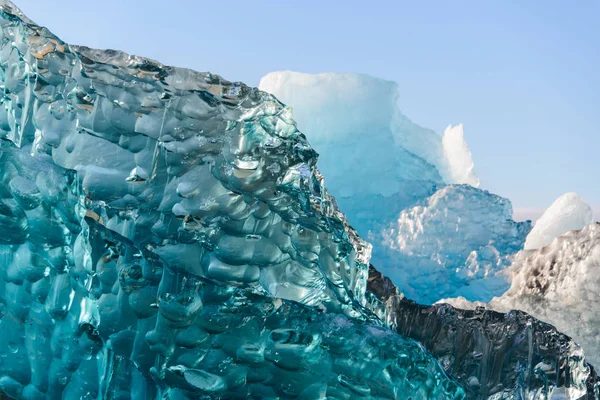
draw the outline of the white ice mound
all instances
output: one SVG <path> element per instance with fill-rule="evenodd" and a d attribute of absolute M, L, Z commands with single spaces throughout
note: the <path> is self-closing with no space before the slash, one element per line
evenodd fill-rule
<path fill-rule="evenodd" d="M 582 229 L 583 227 L 592 223 L 593 219 L 593 211 L 589 204 L 577 194 L 571 192 L 560 196 L 544 213 L 536 223 L 533 229 L 527 237 L 525 245 L 525 250 L 536 250 L 550 243 L 557 237 L 569 231 Z"/>
<path fill-rule="evenodd" d="M 474 172 L 474 164 L 471 153 L 464 138 L 463 125 L 460 124 L 456 126 L 449 125 L 445 130 L 442 141 L 445 155 L 448 165 L 449 178 L 452 182 L 468 184 L 474 187 L 479 187 L 480 183 L 479 179 Z"/>
<path fill-rule="evenodd" d="M 543 321 L 550 323 L 566 334 L 570 336 L 583 347 L 588 361 L 595 365 L 600 364 L 600 223 L 595 223 L 587 226 L 580 230 L 571 231 L 531 254 L 522 265 L 514 279 L 510 288 L 502 297 L 494 299 L 490 304 L 490 308 L 505 311 L 512 309 L 520 309 Z"/>

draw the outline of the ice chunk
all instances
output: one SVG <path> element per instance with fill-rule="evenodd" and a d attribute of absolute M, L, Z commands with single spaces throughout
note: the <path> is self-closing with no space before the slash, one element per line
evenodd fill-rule
<path fill-rule="evenodd" d="M 286 71 L 270 73 L 261 79 L 260 89 L 272 93 L 285 103 L 291 106 L 300 129 L 309 133 L 309 141 L 321 155 L 319 165 L 320 169 L 327 178 L 328 187 L 337 198 L 348 198 L 355 195 L 368 193 L 388 197 L 402 190 L 402 181 L 430 181 L 442 184 L 440 172 L 446 168 L 440 137 L 434 132 L 409 123 L 396 106 L 399 89 L 396 83 L 360 74 L 336 74 L 332 73 L 310 74 Z M 361 182 L 360 188 L 355 182 Z"/>
<path fill-rule="evenodd" d="M 273 96 L 211 74 L 164 66 L 157 62 L 111 50 L 103 51 L 71 46 L 29 20 L 11 3 L 0 0 L 0 334 L 0 392 L 16 399 L 119 399 L 358 398 L 463 399 L 464 391 L 420 345 L 391 331 L 378 316 L 385 308 L 365 290 L 370 248 L 349 225 L 326 189 L 316 163 L 316 154 L 296 127 L 289 111 Z"/>
<path fill-rule="evenodd" d="M 510 269 L 515 274 L 510 287 L 504 294 L 491 300 L 488 304 L 472 303 L 460 298 L 442 300 L 456 306 L 466 308 L 486 306 L 494 310 L 505 312 L 512 309 L 524 310 L 537 318 L 553 325 L 579 343 L 585 352 L 588 360 L 595 364 L 600 363 L 600 289 L 600 223 L 593 223 L 580 230 L 571 231 L 555 239 L 549 244 L 534 251 L 524 251 L 517 256 L 514 264 Z"/>
<path fill-rule="evenodd" d="M 466 185 L 451 185 L 441 189 L 415 206 L 402 211 L 398 219 L 382 230 L 381 235 L 372 234 L 375 243 L 382 242 L 385 246 L 381 252 L 374 254 L 373 261 L 376 265 L 384 265 L 382 271 L 396 282 L 400 288 L 410 298 L 424 302 L 435 302 L 443 294 L 452 293 L 474 300 L 490 300 L 493 296 L 502 294 L 509 285 L 504 269 L 511 264 L 512 255 L 520 250 L 530 227 L 529 222 L 519 223 L 512 221 L 512 206 L 508 200 Z"/>
<path fill-rule="evenodd" d="M 316 150 L 323 154 L 325 161 L 333 157 L 330 153 L 342 145 L 344 149 L 354 153 L 378 155 L 355 165 L 343 164 L 351 169 L 361 166 L 361 174 L 366 169 L 372 173 L 379 171 L 377 178 L 388 182 L 388 187 L 375 192 L 385 195 L 390 193 L 389 184 L 393 189 L 396 179 L 431 179 L 431 165 L 446 183 L 469 184 L 478 188 L 479 181 L 474 172 L 474 164 L 464 136 L 462 124 L 448 127 L 442 137 L 432 130 L 424 128 L 410 121 L 397 107 L 399 88 L 397 83 L 361 74 L 345 73 L 341 74 L 331 73 L 310 74 L 288 71 L 269 73 L 261 79 L 260 89 L 274 94 L 285 103 L 293 107 L 295 116 L 302 130 L 310 133 L 310 140 Z M 424 175 L 420 177 L 414 174 L 415 169 L 411 167 L 417 157 L 431 164 L 429 168 L 422 166 L 419 171 Z M 321 166 L 327 178 L 338 173 L 338 168 Z M 403 152 L 410 152 L 414 157 L 403 159 Z M 413 170 L 412 176 L 401 175 Z M 373 147 L 373 140 L 378 145 Z"/>
<path fill-rule="evenodd" d="M 539 399 L 596 399 L 599 381 L 596 372 L 586 360 L 580 346 L 569 337 L 559 332 L 556 328 L 536 319 L 522 311 L 510 311 L 505 314 L 470 305 L 474 310 L 462 310 L 446 304 L 438 304 L 431 306 L 420 305 L 401 296 L 391 281 L 374 268 L 370 267 L 368 287 L 371 292 L 388 305 L 388 319 L 398 332 L 418 340 L 441 361 L 442 365 L 463 384 L 469 399 L 512 399 L 516 398 Z"/>
<path fill-rule="evenodd" d="M 589 204 L 576 193 L 566 193 L 558 198 L 544 213 L 536 222 L 534 227 L 527 237 L 525 245 L 525 250 L 534 250 L 542 247 L 548 244 L 557 237 L 571 230 L 578 230 L 591 223 L 593 219 L 593 211 Z"/>
<path fill-rule="evenodd" d="M 581 344 L 591 363 L 600 364 L 600 223 L 595 223 L 576 231 L 571 231 L 557 238 L 548 245 L 537 250 L 528 256 L 524 254 L 525 259 L 514 267 L 519 269 L 510 288 L 504 295 L 491 301 L 490 308 L 501 310 L 513 308 L 521 309 L 538 318 L 554 325 Z"/>
<path fill-rule="evenodd" d="M 321 154 L 319 165 L 326 177 L 330 189 L 352 225 L 373 243 L 373 260 L 383 272 L 392 277 L 408 296 L 424 302 L 432 302 L 440 298 L 459 294 L 474 299 L 489 299 L 504 292 L 510 283 L 500 270 L 510 264 L 512 255 L 521 249 L 530 224 L 512 222 L 512 207 L 509 201 L 489 193 L 464 186 L 446 187 L 446 184 L 461 183 L 476 187 L 480 184 L 473 170 L 472 157 L 464 139 L 462 125 L 447 128 L 443 137 L 410 121 L 397 107 L 399 89 L 396 83 L 359 74 L 306 74 L 286 71 L 269 73 L 261 81 L 261 88 L 274 94 L 293 108 L 300 127 L 305 129 L 311 142 Z"/>
<path fill-rule="evenodd" d="M 442 139 L 444 151 L 448 165 L 449 174 L 450 176 L 449 181 L 455 183 L 467 184 L 478 188 L 480 184 L 479 178 L 474 174 L 474 164 L 471 153 L 464 138 L 463 125 L 460 124 L 456 126 L 449 125 L 444 132 L 443 139 Z"/>

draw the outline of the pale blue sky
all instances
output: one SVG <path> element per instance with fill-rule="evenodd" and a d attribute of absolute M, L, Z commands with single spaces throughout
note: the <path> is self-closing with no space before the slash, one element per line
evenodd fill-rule
<path fill-rule="evenodd" d="M 263 75 L 271 71 L 288 69 L 305 72 L 361 72 L 398 82 L 401 88 L 400 107 L 415 122 L 441 132 L 449 124 L 462 122 L 483 188 L 511 199 L 516 208 L 538 210 L 544 208 L 563 192 L 576 191 L 599 212 L 600 208 L 600 23 L 600 0 L 557 1 L 553 0 L 416 1 L 252 0 L 207 1 L 201 0 L 16 0 L 16 4 L 33 20 L 48 27 L 67 42 L 101 48 L 115 48 L 159 60 L 164 63 L 217 73 L 230 80 L 239 80 L 255 86 Z"/>

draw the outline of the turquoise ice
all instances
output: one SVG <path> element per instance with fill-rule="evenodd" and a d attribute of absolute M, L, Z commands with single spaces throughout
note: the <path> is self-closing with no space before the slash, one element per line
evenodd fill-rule
<path fill-rule="evenodd" d="M 323 185 L 314 152 L 291 118 L 290 111 L 272 96 L 215 75 L 168 67 L 153 61 L 121 53 L 70 46 L 23 16 L 11 2 L 0 2 L 0 102 L 0 334 L 0 390 L 15 399 L 181 399 L 292 398 L 463 399 L 464 391 L 420 345 L 395 333 L 382 322 L 386 309 L 366 289 L 370 246 L 354 232 Z"/>

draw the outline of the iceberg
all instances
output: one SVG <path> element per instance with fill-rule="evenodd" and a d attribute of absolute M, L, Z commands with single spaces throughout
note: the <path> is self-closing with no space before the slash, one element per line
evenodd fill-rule
<path fill-rule="evenodd" d="M 449 125 L 444 132 L 442 140 L 444 151 L 449 168 L 449 178 L 447 181 L 466 184 L 476 187 L 480 187 L 480 182 L 474 171 L 474 164 L 471 153 L 464 138 L 463 125 L 460 124 L 456 126 Z"/>
<path fill-rule="evenodd" d="M 471 310 L 462 310 L 447 304 L 421 305 L 405 298 L 388 278 L 370 266 L 368 288 L 379 299 L 385 302 L 388 310 L 388 321 L 399 333 L 419 341 L 440 360 L 445 369 L 461 383 L 470 399 L 597 399 L 599 387 L 598 374 L 586 360 L 581 347 L 568 336 L 559 332 L 555 327 L 540 321 L 521 311 L 514 310 L 503 313 L 492 311 L 479 306 Z"/>
<path fill-rule="evenodd" d="M 574 193 L 566 193 L 558 198 L 544 213 L 526 239 L 525 248 L 514 257 L 510 266 L 506 268 L 506 273 L 511 275 L 511 285 L 505 293 L 490 299 L 488 303 L 478 301 L 472 302 L 461 296 L 454 298 L 440 300 L 441 303 L 448 303 L 461 308 L 487 307 L 494 310 L 504 312 L 514 309 L 523 310 L 537 318 L 553 325 L 576 340 L 586 352 L 588 360 L 597 365 L 600 361 L 600 322 L 598 304 L 596 293 L 600 283 L 598 277 L 600 270 L 600 223 L 592 223 L 592 209 L 581 197 Z"/>
<path fill-rule="evenodd" d="M 466 141 L 462 124 L 448 127 L 442 136 L 411 121 L 397 107 L 399 88 L 396 83 L 360 74 L 312 74 L 284 71 L 270 73 L 261 79 L 260 88 L 274 95 L 292 107 L 300 128 L 307 132 L 312 145 L 321 154 L 319 168 L 327 178 L 327 186 L 355 229 L 373 244 L 373 263 L 396 283 L 407 296 L 421 302 L 432 303 L 444 297 L 463 296 L 472 300 L 487 301 L 509 289 L 509 277 L 502 271 L 510 264 L 515 253 L 521 250 L 531 227 L 530 222 L 513 222 L 511 201 L 476 188 L 481 184 L 474 171 L 474 164 Z"/>
<path fill-rule="evenodd" d="M 484 306 L 494 310 L 505 312 L 512 309 L 520 309 L 543 321 L 553 325 L 576 340 L 586 353 L 586 359 L 597 365 L 600 361 L 600 312 L 598 294 L 600 270 L 600 223 L 593 223 L 580 230 L 571 231 L 555 239 L 549 244 L 535 251 L 525 251 L 518 255 L 512 267 L 515 275 L 508 291 L 486 303 L 471 303 L 461 298 L 442 300 L 459 307 L 468 308 Z"/>
<path fill-rule="evenodd" d="M 314 151 L 291 117 L 291 110 L 270 94 L 205 73 L 165 66 L 155 61 L 112 50 L 96 50 L 67 44 L 23 15 L 11 2 L 0 0 L 0 334 L 0 395 L 14 399 L 321 399 L 397 399 L 546 398 L 553 394 L 576 396 L 597 393 L 597 376 L 574 344 L 553 328 L 527 317 L 502 325 L 519 331 L 513 336 L 460 309 L 450 321 L 434 306 L 418 306 L 406 300 L 392 283 L 369 268 L 371 246 L 354 231 L 325 186 Z M 490 377 L 488 364 L 478 364 L 481 335 L 510 347 L 501 375 Z M 441 326 L 417 318 L 427 314 Z"/>
<path fill-rule="evenodd" d="M 103 51 L 69 45 L 25 17 L 13 4 L 3 0 L 0 6 L 1 156 L 0 248 L 2 271 L 0 278 L 0 391 L 13 399 L 185 398 L 369 398 L 462 399 L 465 392 L 418 343 L 392 332 L 377 315 L 383 311 L 366 291 L 370 246 L 356 235 L 323 185 L 312 148 L 296 128 L 288 110 L 272 96 L 238 83 L 230 83 L 215 75 L 164 66 L 157 62 L 111 50 Z"/>
<path fill-rule="evenodd" d="M 560 196 L 543 214 L 536 222 L 535 226 L 527 237 L 524 247 L 525 250 L 535 250 L 549 244 L 557 237 L 572 230 L 579 230 L 592 223 L 593 217 L 593 211 L 589 204 L 577 194 L 571 192 Z"/>
<path fill-rule="evenodd" d="M 372 233 L 376 243 L 383 242 L 385 246 L 380 257 L 373 257 L 374 263 L 382 260 L 381 265 L 401 265 L 402 269 L 385 269 L 387 275 L 400 286 L 407 297 L 431 303 L 439 300 L 439 293 L 454 293 L 453 297 L 462 296 L 466 298 L 486 301 L 506 291 L 510 284 L 506 269 L 511 265 L 513 255 L 521 249 L 530 227 L 529 223 L 517 223 L 511 220 L 512 206 L 508 200 L 467 185 L 448 185 L 415 206 L 402 211 L 397 220 L 381 231 L 380 237 Z M 452 266 L 453 270 L 448 271 L 448 266 Z"/>

